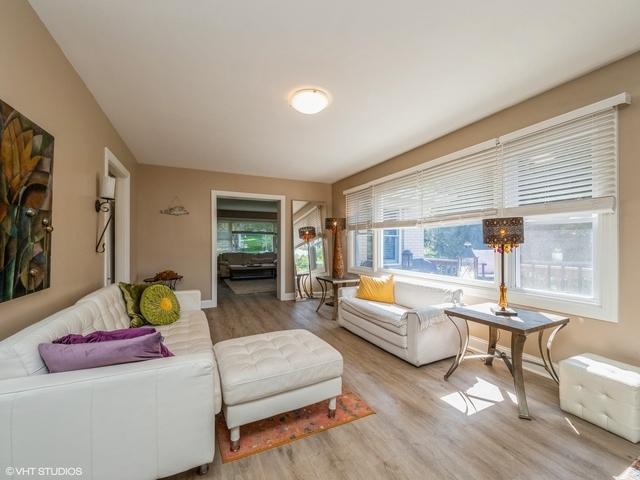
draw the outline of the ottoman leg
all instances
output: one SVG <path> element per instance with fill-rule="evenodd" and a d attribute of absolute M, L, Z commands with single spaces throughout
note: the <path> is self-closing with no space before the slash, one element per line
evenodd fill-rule
<path fill-rule="evenodd" d="M 329 404 L 328 417 L 331 418 L 335 418 L 336 412 L 336 397 L 330 399 Z"/>
<path fill-rule="evenodd" d="M 235 427 L 231 429 L 230 433 L 231 447 L 231 451 L 236 452 L 240 449 L 240 429 L 239 427 Z"/>

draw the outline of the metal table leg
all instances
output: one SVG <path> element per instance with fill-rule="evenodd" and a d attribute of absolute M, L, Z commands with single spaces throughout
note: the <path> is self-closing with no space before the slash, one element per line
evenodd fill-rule
<path fill-rule="evenodd" d="M 465 326 L 466 332 L 464 336 L 461 331 L 454 319 L 447 314 L 447 318 L 452 322 L 458 333 L 459 337 L 459 349 L 455 359 L 449 369 L 444 376 L 444 379 L 447 380 L 453 373 L 464 359 L 466 351 L 468 347 L 469 339 L 469 330 L 468 323 L 465 319 Z"/>
<path fill-rule="evenodd" d="M 566 323 L 557 327 L 553 330 L 549 336 L 546 346 L 546 356 L 542 347 L 543 335 L 544 331 L 542 329 L 538 335 L 538 344 L 541 358 L 543 362 L 543 366 L 545 369 L 556 383 L 559 383 L 559 377 L 553 365 L 551 354 L 551 348 L 556 335 L 563 328 L 567 325 Z"/>
<path fill-rule="evenodd" d="M 317 313 L 321 307 L 325 302 L 327 289 L 325 284 L 324 281 L 320 281 L 318 282 L 321 288 L 321 297 L 319 301 L 319 303 L 316 309 Z"/>
<path fill-rule="evenodd" d="M 524 419 L 531 420 L 526 397 L 523 372 L 523 363 L 522 361 L 524 345 L 526 340 L 526 335 L 520 334 L 512 333 L 511 340 L 511 360 L 513 367 L 513 372 L 514 386 L 518 404 L 519 418 Z"/>
<path fill-rule="evenodd" d="M 495 355 L 497 342 L 498 338 L 498 328 L 490 326 L 489 329 L 489 338 L 487 354 L 492 356 L 485 358 L 484 364 L 490 366 L 493 364 L 493 360 Z"/>

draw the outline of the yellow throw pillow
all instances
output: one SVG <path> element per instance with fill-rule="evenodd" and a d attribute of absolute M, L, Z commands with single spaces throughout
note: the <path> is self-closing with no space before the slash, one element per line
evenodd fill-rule
<path fill-rule="evenodd" d="M 361 299 L 386 303 L 394 303 L 394 280 L 393 275 L 389 275 L 380 277 L 372 277 L 364 275 L 361 275 L 356 297 Z"/>

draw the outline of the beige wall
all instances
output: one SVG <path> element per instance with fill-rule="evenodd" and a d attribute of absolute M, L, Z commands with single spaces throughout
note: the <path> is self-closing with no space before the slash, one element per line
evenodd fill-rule
<path fill-rule="evenodd" d="M 0 0 L 0 98 L 40 125 L 55 137 L 55 148 L 53 170 L 52 258 L 51 288 L 34 294 L 0 304 L 0 340 L 44 317 L 73 303 L 81 296 L 101 286 L 103 277 L 103 257 L 95 252 L 96 231 L 98 227 L 98 217 L 93 206 L 96 196 L 98 176 L 104 171 L 104 147 L 108 147 L 132 173 L 132 187 L 135 186 L 136 162 L 88 90 L 28 3 L 22 0 Z M 135 252 L 132 252 L 132 272 L 136 271 Z"/>
<path fill-rule="evenodd" d="M 311 200 L 327 202 L 328 208 L 331 198 L 331 186 L 327 184 L 185 169 L 144 165 L 139 165 L 138 172 L 137 232 L 140 240 L 138 244 L 138 279 L 165 269 L 171 269 L 185 276 L 179 288 L 184 289 L 194 288 L 201 290 L 203 299 L 211 299 L 211 190 L 286 195 L 285 237 L 287 246 L 291 247 L 291 200 Z M 176 195 L 188 210 L 191 214 L 178 217 L 159 214 L 160 210 L 168 207 Z M 286 292 L 293 293 L 293 279 L 292 252 L 288 247 L 286 262 Z"/>
<path fill-rule="evenodd" d="M 640 297 L 638 290 L 640 276 L 640 191 L 638 186 L 640 182 L 640 52 L 498 113 L 336 183 L 332 187 L 334 214 L 344 216 L 344 201 L 343 190 L 504 134 L 625 91 L 631 93 L 633 104 L 620 109 L 619 118 L 619 150 L 620 288 L 619 323 L 613 323 L 583 318 L 572 318 L 571 324 L 558 336 L 554 348 L 555 357 L 561 358 L 581 352 L 590 351 L 624 361 L 640 363 L 638 340 L 640 336 Z M 471 334 L 486 338 L 484 329 L 475 326 Z M 526 350 L 535 354 L 535 342 L 531 339 Z"/>

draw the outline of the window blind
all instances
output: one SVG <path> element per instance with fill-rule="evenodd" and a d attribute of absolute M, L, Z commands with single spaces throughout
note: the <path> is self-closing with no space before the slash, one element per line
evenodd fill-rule
<path fill-rule="evenodd" d="M 617 185 L 616 147 L 617 141 L 617 111 L 614 107 L 604 110 L 523 136 L 502 142 L 502 152 L 504 191 L 504 208 L 509 210 L 509 215 L 517 215 L 525 210 L 527 214 L 544 213 L 550 206 L 556 212 L 562 211 L 591 210 L 594 205 L 593 199 L 615 199 Z"/>
<path fill-rule="evenodd" d="M 468 217 L 489 216 L 496 215 L 500 204 L 500 182 L 498 156 L 497 148 L 493 147 L 460 158 L 421 172 L 420 184 L 422 204 L 422 215 L 419 223 L 426 223 L 448 221 Z"/>
<path fill-rule="evenodd" d="M 414 173 L 396 178 L 373 187 L 373 228 L 391 228 L 409 226 L 415 225 L 421 214 L 421 207 L 419 183 L 419 172 Z"/>
<path fill-rule="evenodd" d="M 350 230 L 358 230 L 371 228 L 373 224 L 373 187 L 368 187 L 346 195 L 346 208 L 347 228 Z"/>

